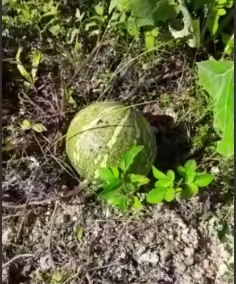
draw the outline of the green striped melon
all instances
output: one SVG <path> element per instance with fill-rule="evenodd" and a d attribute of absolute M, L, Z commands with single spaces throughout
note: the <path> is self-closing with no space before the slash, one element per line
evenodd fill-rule
<path fill-rule="evenodd" d="M 80 175 L 90 181 L 96 181 L 98 178 L 98 169 L 101 167 L 108 167 L 119 166 L 124 154 L 135 145 L 142 145 L 145 147 L 136 158 L 130 170 L 133 173 L 146 175 L 150 170 L 156 155 L 157 147 L 154 133 L 152 128 L 148 122 L 142 114 L 120 103 L 114 102 L 100 102 L 92 104 L 78 112 L 70 124 L 66 137 L 66 151 L 71 164 Z"/>

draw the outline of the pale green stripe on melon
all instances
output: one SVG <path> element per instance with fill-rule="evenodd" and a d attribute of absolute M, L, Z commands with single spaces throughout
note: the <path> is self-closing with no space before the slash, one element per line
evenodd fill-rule
<path fill-rule="evenodd" d="M 115 144 L 117 141 L 117 139 L 125 125 L 124 125 L 126 121 L 127 121 L 129 117 L 131 112 L 130 111 L 129 109 L 127 112 L 127 113 L 123 119 L 121 120 L 120 125 L 119 125 L 115 128 L 114 133 L 111 139 L 107 144 L 108 148 L 112 149 L 112 148 Z"/>

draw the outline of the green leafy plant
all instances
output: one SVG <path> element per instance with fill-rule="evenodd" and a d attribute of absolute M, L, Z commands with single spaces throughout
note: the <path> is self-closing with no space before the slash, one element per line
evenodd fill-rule
<path fill-rule="evenodd" d="M 26 81 L 26 83 L 28 86 L 32 86 L 35 82 L 37 78 L 37 73 L 39 64 L 42 62 L 43 58 L 42 54 L 41 52 L 37 50 L 32 53 L 31 62 L 32 63 L 31 72 L 28 72 L 24 66 L 21 61 L 21 54 L 23 50 L 21 47 L 19 47 L 16 56 L 17 68 Z"/>
<path fill-rule="evenodd" d="M 218 144 L 217 151 L 221 154 L 228 158 L 234 155 L 234 62 L 229 61 L 225 61 L 219 62 L 214 60 L 211 60 L 199 63 L 198 63 L 200 83 L 203 87 L 209 94 L 212 98 L 214 102 L 214 127 L 216 131 L 222 138 Z"/>
<path fill-rule="evenodd" d="M 143 175 L 133 174 L 129 172 L 130 168 L 134 161 L 134 160 L 143 149 L 143 146 L 135 146 L 126 153 L 119 167 L 105 168 L 100 168 L 99 173 L 99 178 L 106 183 L 103 189 L 99 194 L 99 198 L 106 200 L 110 205 L 114 205 L 119 207 L 121 211 L 126 211 L 129 207 L 137 209 L 141 208 L 141 203 L 139 199 L 136 194 L 140 187 L 149 183 L 149 179 Z"/>
<path fill-rule="evenodd" d="M 177 198 L 187 198 L 198 193 L 200 188 L 208 186 L 213 180 L 213 176 L 210 174 L 202 173 L 197 171 L 197 165 L 195 160 L 188 160 L 184 166 L 179 166 L 177 169 L 177 176 L 173 170 L 168 170 L 166 174 L 162 172 L 153 166 L 153 174 L 157 181 L 154 188 L 147 194 L 146 199 L 148 203 L 152 204 L 156 204 L 165 201 L 170 202 Z"/>
<path fill-rule="evenodd" d="M 21 128 L 23 131 L 32 130 L 38 133 L 41 133 L 47 131 L 47 129 L 44 125 L 40 123 L 36 123 L 36 124 L 31 122 L 31 121 L 26 119 L 22 121 Z"/>

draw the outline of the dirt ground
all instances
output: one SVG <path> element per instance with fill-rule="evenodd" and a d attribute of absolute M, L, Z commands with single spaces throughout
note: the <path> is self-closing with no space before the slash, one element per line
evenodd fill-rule
<path fill-rule="evenodd" d="M 229 190 L 233 183 L 233 169 L 211 157 L 213 151 L 209 145 L 214 144 L 217 138 L 209 125 L 210 116 L 203 118 L 200 109 L 206 105 L 205 98 L 196 87 L 193 73 L 195 57 L 205 58 L 203 54 L 184 54 L 179 50 L 162 52 L 159 57 L 153 59 L 133 60 L 136 50 L 131 50 L 129 54 L 118 57 L 117 47 L 110 44 L 100 48 L 95 58 L 93 58 L 78 72 L 79 60 L 74 62 L 54 56 L 47 57 L 39 72 L 39 78 L 32 93 L 26 94 L 19 89 L 20 78 L 12 65 L 3 66 L 6 70 L 3 80 L 3 139 L 5 150 L 3 154 L 3 220 L 2 233 L 3 283 L 16 284 L 22 283 L 39 284 L 47 283 L 56 284 L 119 284 L 228 284 L 228 264 L 232 255 L 232 251 L 224 237 L 219 237 L 223 230 L 229 232 L 233 229 L 232 194 Z M 130 212 L 124 215 L 100 202 L 93 196 L 86 194 L 91 188 L 76 191 L 82 183 L 69 166 L 65 155 L 63 138 L 71 119 L 78 110 L 97 99 L 104 100 L 111 99 L 121 101 L 129 105 L 133 104 L 144 113 L 156 131 L 159 152 L 156 164 L 162 169 L 175 168 L 178 163 L 192 157 L 196 158 L 202 167 L 214 172 L 216 179 L 211 188 L 190 200 L 144 207 L 140 212 Z M 42 134 L 20 130 L 20 124 L 25 118 L 41 123 L 49 130 Z M 64 100 L 65 93 L 61 90 L 65 83 L 69 86 L 73 99 L 70 104 Z M 71 192 L 71 196 L 62 197 Z"/>

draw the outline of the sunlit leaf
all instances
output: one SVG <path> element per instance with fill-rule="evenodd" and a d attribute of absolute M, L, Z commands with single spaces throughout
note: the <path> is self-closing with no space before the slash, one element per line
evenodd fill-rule
<path fill-rule="evenodd" d="M 131 183 L 139 187 L 147 184 L 150 182 L 148 178 L 146 176 L 142 175 L 141 175 L 132 174 L 128 175 L 128 178 Z"/>
<path fill-rule="evenodd" d="M 133 163 L 135 158 L 137 157 L 139 153 L 143 150 L 144 146 L 135 146 L 131 148 L 124 156 L 123 160 L 121 164 L 121 166 L 120 166 L 123 171 L 127 171 Z"/>
<path fill-rule="evenodd" d="M 189 190 L 190 190 L 192 194 L 197 194 L 199 191 L 199 189 L 197 185 L 193 183 L 188 183 L 187 186 Z"/>
<path fill-rule="evenodd" d="M 198 63 L 200 83 L 214 100 L 214 128 L 222 138 L 217 147 L 218 152 L 228 158 L 234 155 L 234 62 L 228 61 L 224 61 L 220 62 L 211 60 L 199 63 Z"/>
<path fill-rule="evenodd" d="M 166 191 L 166 188 L 164 188 L 158 187 L 160 188 L 155 188 L 153 189 L 147 194 L 146 199 L 148 203 L 153 204 L 161 203 L 164 199 Z"/>
<path fill-rule="evenodd" d="M 109 14 L 111 14 L 113 10 L 114 10 L 117 5 L 119 1 L 120 0 L 111 0 L 109 7 Z"/>
<path fill-rule="evenodd" d="M 43 124 L 37 123 L 38 124 L 34 124 L 33 123 L 32 128 L 35 132 L 40 133 L 47 131 L 47 129 Z"/>
<path fill-rule="evenodd" d="M 175 179 L 175 175 L 174 171 L 170 170 L 168 170 L 167 175 L 173 182 Z"/>
<path fill-rule="evenodd" d="M 192 159 L 190 160 L 188 160 L 185 164 L 184 166 L 186 171 L 190 171 L 192 172 L 196 170 L 197 169 L 197 165 L 196 160 Z"/>
<path fill-rule="evenodd" d="M 174 200 L 175 196 L 175 192 L 174 188 L 167 188 L 165 195 L 165 200 L 168 202 L 172 202 Z"/>
<path fill-rule="evenodd" d="M 109 182 L 114 180 L 115 178 L 112 172 L 109 168 L 103 168 L 103 167 L 98 170 L 99 176 L 99 178 L 107 183 L 109 183 Z"/>
<path fill-rule="evenodd" d="M 132 201 L 132 208 L 136 209 L 140 209 L 142 206 L 140 200 L 137 198 L 139 197 L 133 196 Z"/>
<path fill-rule="evenodd" d="M 122 185 L 120 181 L 115 179 L 112 182 L 111 180 L 108 186 L 107 184 L 107 187 L 99 193 L 99 197 L 103 199 L 108 199 L 112 197 L 113 196 L 117 195 L 118 192 Z"/>
<path fill-rule="evenodd" d="M 21 125 L 21 129 L 25 131 L 26 130 L 30 130 L 31 128 L 31 122 L 29 120 L 25 119 L 25 121 L 24 119 Z"/>
<path fill-rule="evenodd" d="M 78 241 L 81 241 L 84 235 L 84 227 L 80 226 L 81 227 L 77 227 L 75 232 L 76 238 Z"/>
<path fill-rule="evenodd" d="M 163 179 L 156 182 L 155 185 L 157 187 L 161 187 L 165 188 L 173 186 L 173 182 L 172 180 L 168 178 L 169 179 Z"/>
<path fill-rule="evenodd" d="M 104 12 L 104 10 L 103 3 L 102 2 L 98 3 L 98 4 L 94 6 L 94 8 L 96 12 L 99 16 L 103 16 Z"/>
<path fill-rule="evenodd" d="M 197 176 L 194 181 L 195 184 L 199 187 L 205 187 L 209 185 L 214 179 L 214 177 L 210 174 L 202 174 L 204 175 Z"/>
<path fill-rule="evenodd" d="M 178 173 L 183 177 L 185 177 L 186 173 L 186 169 L 182 166 L 178 166 L 177 169 Z"/>
<path fill-rule="evenodd" d="M 155 29 L 151 31 L 147 31 L 145 34 L 145 41 L 146 49 L 149 50 L 154 48 L 155 47 L 155 43 L 158 35 L 158 31 Z"/>
<path fill-rule="evenodd" d="M 34 82 L 35 80 L 38 68 L 39 65 L 42 60 L 42 54 L 41 52 L 37 50 L 37 51 L 34 52 L 32 56 L 32 68 L 31 75 Z"/>
<path fill-rule="evenodd" d="M 168 179 L 168 177 L 166 176 L 167 175 L 157 169 L 156 167 L 152 166 L 152 171 L 155 178 L 160 180 L 163 179 Z"/>

